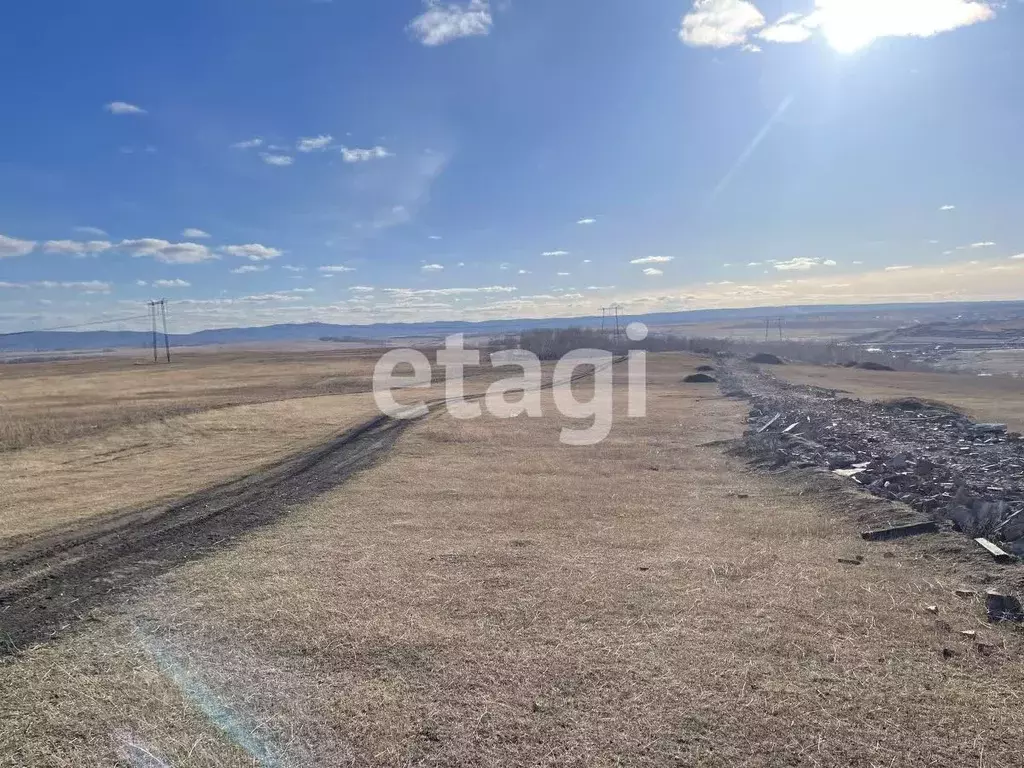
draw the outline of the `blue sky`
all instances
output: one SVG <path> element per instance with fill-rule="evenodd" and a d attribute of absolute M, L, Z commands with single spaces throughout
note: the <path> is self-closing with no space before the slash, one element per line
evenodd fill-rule
<path fill-rule="evenodd" d="M 345 0 L 187 0 L 160 4 L 109 0 L 96 4 L 39 1 L 0 10 L 0 100 L 0 331 L 40 328 L 134 314 L 150 297 L 170 298 L 177 329 L 314 320 L 357 322 L 590 314 L 615 301 L 631 313 L 718 306 L 868 301 L 1019 298 L 1024 284 L 1024 100 L 1023 6 L 977 0 L 653 0 L 649 2 Z"/>

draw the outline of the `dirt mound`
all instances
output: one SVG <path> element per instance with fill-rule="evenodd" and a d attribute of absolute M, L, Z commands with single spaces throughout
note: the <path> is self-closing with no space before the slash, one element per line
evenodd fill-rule
<path fill-rule="evenodd" d="M 759 353 L 747 358 L 747 362 L 759 364 L 781 365 L 785 364 L 783 360 L 777 356 L 769 353 Z"/>
<path fill-rule="evenodd" d="M 684 383 L 716 383 L 716 379 L 704 373 L 695 373 L 684 378 Z"/>
<path fill-rule="evenodd" d="M 870 361 L 866 361 L 854 365 L 859 369 L 871 371 L 882 371 L 893 372 L 895 369 L 887 365 Z"/>
<path fill-rule="evenodd" d="M 710 372 L 714 371 L 714 367 L 710 365 L 702 365 L 695 368 L 699 372 Z"/>

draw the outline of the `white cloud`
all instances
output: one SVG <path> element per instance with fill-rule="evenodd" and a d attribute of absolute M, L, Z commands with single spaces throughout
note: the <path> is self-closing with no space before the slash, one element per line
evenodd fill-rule
<path fill-rule="evenodd" d="M 596 219 L 592 218 L 585 218 L 577 221 L 577 225 L 591 225 L 596 223 Z"/>
<path fill-rule="evenodd" d="M 171 243 L 165 240 L 150 238 L 123 240 L 113 247 L 127 251 L 136 257 L 152 257 L 161 262 L 178 264 L 195 263 L 219 258 L 205 246 L 191 242 L 179 243 Z"/>
<path fill-rule="evenodd" d="M 328 147 L 333 139 L 332 135 L 319 135 L 315 137 L 304 137 L 299 139 L 296 146 L 297 150 L 305 153 L 312 152 L 324 149 Z"/>
<path fill-rule="evenodd" d="M 274 154 L 267 152 L 261 152 L 260 156 L 266 164 L 274 166 L 283 167 L 292 165 L 295 159 L 289 155 Z"/>
<path fill-rule="evenodd" d="M 764 16 L 754 4 L 745 0 L 695 0 L 692 10 L 683 17 L 680 37 L 683 42 L 691 46 L 719 48 L 746 44 L 749 34 L 765 26 L 766 21 Z"/>
<path fill-rule="evenodd" d="M 643 274 L 647 276 L 660 276 L 664 274 L 662 270 L 652 267 L 643 269 Z"/>
<path fill-rule="evenodd" d="M 819 23 L 816 15 L 804 16 L 797 13 L 788 13 L 771 25 L 762 29 L 757 36 L 764 41 L 776 43 L 799 43 L 808 40 Z"/>
<path fill-rule="evenodd" d="M 26 255 L 33 251 L 36 245 L 36 241 L 27 241 L 0 235 L 0 259 L 4 258 L 22 256 Z"/>
<path fill-rule="evenodd" d="M 270 269 L 269 265 L 243 265 L 230 271 L 234 274 L 244 274 L 262 272 L 266 271 Z"/>
<path fill-rule="evenodd" d="M 421 267 L 421 271 L 428 272 L 438 272 L 443 270 L 445 268 L 441 265 L 437 264 L 426 264 Z"/>
<path fill-rule="evenodd" d="M 381 291 L 392 296 L 410 298 L 445 296 L 454 296 L 476 294 L 514 293 L 517 289 L 513 286 L 482 286 L 476 287 L 429 289 L 385 288 Z"/>
<path fill-rule="evenodd" d="M 524 269 L 520 269 L 519 271 L 518 269 L 518 274 L 522 275 L 526 275 L 531 273 L 529 271 Z"/>
<path fill-rule="evenodd" d="M 680 37 L 688 45 L 724 48 L 732 46 L 755 47 L 748 39 L 751 35 L 770 43 L 802 43 L 819 31 L 832 47 L 841 52 L 853 52 L 883 37 L 928 37 L 993 19 L 999 4 L 993 0 L 815 0 L 815 8 L 808 14 L 788 13 L 769 25 L 758 7 L 746 0 L 696 0 L 691 11 L 684 17 Z"/>
<path fill-rule="evenodd" d="M 252 261 L 261 261 L 273 259 L 282 255 L 283 251 L 275 248 L 255 243 L 251 244 L 222 246 L 220 252 L 230 256 L 246 258 Z"/>
<path fill-rule="evenodd" d="M 776 270 L 785 271 L 806 271 L 821 266 L 836 266 L 836 262 L 832 260 L 823 260 L 819 258 L 797 257 L 788 261 L 776 262 L 772 265 Z"/>
<path fill-rule="evenodd" d="M 408 25 L 408 31 L 425 46 L 439 46 L 460 38 L 475 36 L 484 36 L 489 34 L 493 21 L 487 0 L 471 0 L 467 5 L 451 4 L 444 5 L 438 0 L 425 0 L 426 10 Z"/>
<path fill-rule="evenodd" d="M 31 287 L 37 287 L 50 289 L 57 288 L 76 290 L 88 293 L 109 293 L 112 287 L 110 283 L 95 280 L 87 281 L 47 281 L 38 281 L 30 284 Z"/>
<path fill-rule="evenodd" d="M 944 205 L 939 208 L 939 211 L 948 212 L 946 211 L 951 211 L 956 209 L 956 205 Z"/>
<path fill-rule="evenodd" d="M 647 256 L 649 257 L 638 258 L 630 261 L 631 264 L 650 264 L 667 263 L 673 261 L 675 257 L 669 256 Z"/>
<path fill-rule="evenodd" d="M 88 226 L 77 226 L 72 229 L 78 233 L 88 235 L 95 237 L 107 237 L 107 232 L 100 228 Z"/>
<path fill-rule="evenodd" d="M 830 44 L 839 51 L 854 51 L 867 45 L 876 39 L 886 37 L 928 37 L 978 23 L 988 21 L 995 17 L 994 5 L 988 0 L 816 0 L 816 9 L 809 17 L 812 23 L 819 27 Z"/>
<path fill-rule="evenodd" d="M 560 250 L 551 251 L 543 252 L 541 256 L 550 257 L 557 257 L 570 255 L 568 251 Z"/>
<path fill-rule="evenodd" d="M 393 154 L 385 148 L 379 145 L 371 148 L 357 148 L 341 147 L 341 151 L 344 162 L 351 163 L 367 162 L 376 159 L 382 159 L 394 156 Z"/>
<path fill-rule="evenodd" d="M 342 273 L 355 271 L 355 268 L 342 265 L 329 265 L 327 266 L 322 266 L 318 268 L 321 273 Z"/>
<path fill-rule="evenodd" d="M 232 144 L 230 148 L 245 150 L 259 147 L 263 145 L 263 139 L 257 137 L 247 140 L 240 141 Z"/>
<path fill-rule="evenodd" d="M 888 272 L 892 272 L 903 271 L 912 269 L 912 267 L 907 265 L 898 265 L 892 266 L 885 267 L 884 271 Z"/>
<path fill-rule="evenodd" d="M 303 297 L 295 295 L 290 292 L 283 291 L 271 293 L 246 296 L 238 300 L 242 302 L 259 303 L 279 301 L 300 301 Z"/>
<path fill-rule="evenodd" d="M 438 241 L 442 240 L 442 237 L 437 235 L 432 235 L 428 236 L 428 239 L 436 241 Z"/>
<path fill-rule="evenodd" d="M 758 53 L 762 52 L 762 48 L 756 44 L 750 43 L 745 43 L 741 48 L 742 51 L 750 53 Z"/>
<path fill-rule="evenodd" d="M 78 256 L 82 256 L 101 253 L 111 249 L 113 247 L 112 243 L 105 241 L 93 241 L 83 242 L 67 240 L 46 241 L 42 246 L 42 250 L 46 253 L 51 254 L 58 254 Z"/>
<path fill-rule="evenodd" d="M 990 247 L 994 247 L 997 243 L 989 241 L 985 241 L 983 242 L 978 242 L 970 244 L 969 248 L 973 249 L 977 249 Z"/>
<path fill-rule="evenodd" d="M 105 105 L 104 109 L 115 115 L 142 115 L 147 114 L 145 110 L 135 105 L 121 101 L 115 101 Z"/>
<path fill-rule="evenodd" d="M 1019 253 L 1008 258 L 1016 260 L 1020 260 L 1024 259 L 1024 253 Z"/>
<path fill-rule="evenodd" d="M 181 279 L 159 279 L 152 282 L 151 285 L 155 287 L 173 288 L 176 287 L 190 287 L 191 283 Z"/>
<path fill-rule="evenodd" d="M 349 287 L 349 291 L 357 293 L 372 293 L 375 289 L 371 286 L 360 286 L 353 286 Z"/>
<path fill-rule="evenodd" d="M 304 267 L 289 265 L 282 265 L 282 269 L 293 272 L 303 272 L 307 269 Z"/>
<path fill-rule="evenodd" d="M 566 272 L 557 272 L 556 275 L 560 277 L 565 277 L 570 276 L 570 273 Z"/>
<path fill-rule="evenodd" d="M 186 228 L 181 233 L 182 237 L 194 239 L 204 239 L 212 237 L 209 233 L 197 228 Z"/>

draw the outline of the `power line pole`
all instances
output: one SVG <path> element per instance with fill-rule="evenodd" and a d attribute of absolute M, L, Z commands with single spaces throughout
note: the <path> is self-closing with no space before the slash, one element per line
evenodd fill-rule
<path fill-rule="evenodd" d="M 158 350 L 157 327 L 157 314 L 156 307 L 158 302 L 154 301 L 149 301 L 148 305 L 150 309 L 150 314 L 152 333 L 152 343 L 154 364 L 158 362 Z"/>
<path fill-rule="evenodd" d="M 166 299 L 161 299 L 159 303 L 161 308 L 161 312 L 163 329 L 166 358 L 168 365 L 171 361 L 169 338 L 167 326 L 166 305 Z"/>

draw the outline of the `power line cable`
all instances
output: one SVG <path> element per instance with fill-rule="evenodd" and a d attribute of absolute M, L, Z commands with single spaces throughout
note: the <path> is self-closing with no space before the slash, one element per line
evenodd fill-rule
<path fill-rule="evenodd" d="M 85 327 L 99 325 L 149 318 L 150 314 L 146 314 L 100 320 L 83 323 L 54 327 L 13 332 L 4 333 L 0 333 L 0 338 L 5 337 L 23 335 L 34 333 L 68 330 Z"/>

